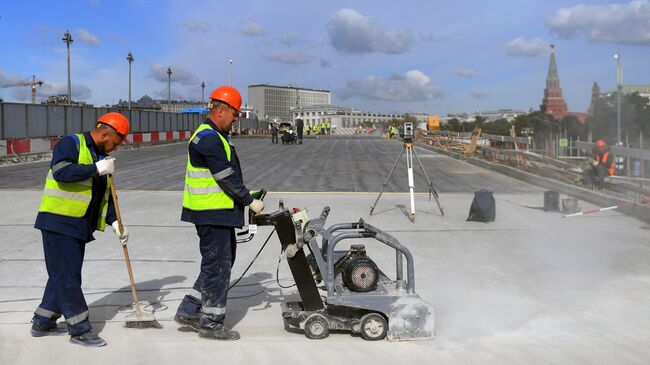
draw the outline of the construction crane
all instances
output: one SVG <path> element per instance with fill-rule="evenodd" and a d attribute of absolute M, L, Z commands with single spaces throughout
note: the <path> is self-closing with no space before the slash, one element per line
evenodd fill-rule
<path fill-rule="evenodd" d="M 11 84 L 7 84 L 0 86 L 3 88 L 29 86 L 31 87 L 31 94 L 32 104 L 36 104 L 36 86 L 41 86 L 45 83 L 44 82 L 39 80 L 37 82 L 35 75 L 32 75 L 32 80 L 30 81 L 25 81 L 29 79 L 28 78 L 20 82 Z"/>

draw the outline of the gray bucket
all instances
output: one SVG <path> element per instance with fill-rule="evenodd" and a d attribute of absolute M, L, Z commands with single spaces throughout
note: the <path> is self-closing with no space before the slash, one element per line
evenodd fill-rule
<path fill-rule="evenodd" d="M 565 214 L 571 214 L 579 212 L 578 199 L 574 198 L 563 198 L 562 200 L 561 198 L 562 204 L 562 213 Z"/>

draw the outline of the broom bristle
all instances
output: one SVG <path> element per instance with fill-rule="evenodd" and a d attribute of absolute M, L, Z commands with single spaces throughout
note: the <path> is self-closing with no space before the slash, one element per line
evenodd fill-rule
<path fill-rule="evenodd" d="M 156 321 L 156 320 L 152 315 L 145 313 L 136 313 L 126 316 L 125 328 L 138 328 L 142 329 L 147 328 L 155 328 L 159 329 L 162 328 L 162 325 Z"/>

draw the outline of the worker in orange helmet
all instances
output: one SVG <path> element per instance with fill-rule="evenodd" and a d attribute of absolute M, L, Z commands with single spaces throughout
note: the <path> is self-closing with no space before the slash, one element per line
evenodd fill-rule
<path fill-rule="evenodd" d="M 235 228 L 241 228 L 244 224 L 244 209 L 247 205 L 252 212 L 259 213 L 264 207 L 262 200 L 254 198 L 243 182 L 241 166 L 234 146 L 230 140 L 229 132 L 240 111 L 242 100 L 240 93 L 232 86 L 220 86 L 210 94 L 209 114 L 205 122 L 198 127 L 190 139 L 188 147 L 188 154 L 181 220 L 195 224 L 199 242 L 199 246 L 202 257 L 200 273 L 189 294 L 184 297 L 176 312 L 175 321 L 198 332 L 200 337 L 221 340 L 238 340 L 240 336 L 238 332 L 225 326 L 226 301 L 232 266 L 235 260 L 236 250 Z"/>
<path fill-rule="evenodd" d="M 96 230 L 103 231 L 108 222 L 124 245 L 128 240 L 128 233 L 125 227 L 120 231 L 113 202 L 109 191 L 110 183 L 109 177 L 115 170 L 115 160 L 107 154 L 112 151 L 126 139 L 130 129 L 128 119 L 119 113 L 111 112 L 98 117 L 95 130 L 63 137 L 53 149 L 52 158 L 34 228 L 41 229 L 48 279 L 41 303 L 35 311 L 32 322 L 31 336 L 39 337 L 58 334 L 66 330 L 57 326 L 57 319 L 64 316 L 71 343 L 92 347 L 99 347 L 107 344 L 104 340 L 91 331 L 88 308 L 81 287 L 82 278 L 81 274 L 86 244 L 94 240 L 93 234 Z"/>
<path fill-rule="evenodd" d="M 592 169 L 586 171 L 586 178 L 590 184 L 598 189 L 602 189 L 604 186 L 604 177 L 614 175 L 615 171 L 615 160 L 610 148 L 606 143 L 604 139 L 599 139 L 596 143 L 591 160 Z"/>

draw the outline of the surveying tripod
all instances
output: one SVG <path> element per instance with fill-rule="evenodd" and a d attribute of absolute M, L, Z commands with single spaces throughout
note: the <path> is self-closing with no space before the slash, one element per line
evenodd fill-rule
<path fill-rule="evenodd" d="M 370 210 L 370 215 L 372 215 L 374 210 L 388 183 L 392 174 L 401 158 L 402 154 L 406 151 L 408 178 L 410 198 L 410 217 L 413 222 L 415 221 L 414 190 L 413 165 L 413 155 L 415 155 L 423 174 L 426 179 L 429 193 L 429 201 L 432 195 L 434 197 L 440 212 L 443 217 L 444 215 L 444 211 L 440 204 L 437 193 L 425 170 L 423 165 L 416 151 L 413 147 L 413 142 L 405 142 L 395 162 L 386 179 L 378 196 Z"/>

